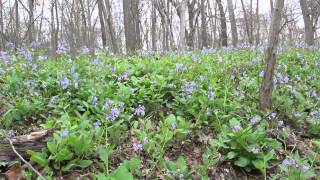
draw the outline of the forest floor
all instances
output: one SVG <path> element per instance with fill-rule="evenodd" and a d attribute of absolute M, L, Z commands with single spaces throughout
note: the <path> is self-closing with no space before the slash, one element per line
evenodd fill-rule
<path fill-rule="evenodd" d="M 110 56 L 99 52 L 94 56 L 83 54 L 72 56 L 67 54 L 61 55 L 56 59 L 45 57 L 42 53 L 31 50 L 21 54 L 11 52 L 5 53 L 0 64 L 0 138 L 2 142 L 0 154 L 0 173 L 9 179 L 33 179 L 40 175 L 47 179 L 71 179 L 78 177 L 85 179 L 206 179 L 318 179 L 320 171 L 320 52 L 295 49 L 282 52 L 278 55 L 274 78 L 273 107 L 269 110 L 259 110 L 258 105 L 264 65 L 264 57 L 262 52 L 256 51 L 220 49 L 222 50 L 205 50 L 197 52 L 163 53 L 148 53 L 130 57 L 120 56 Z"/>

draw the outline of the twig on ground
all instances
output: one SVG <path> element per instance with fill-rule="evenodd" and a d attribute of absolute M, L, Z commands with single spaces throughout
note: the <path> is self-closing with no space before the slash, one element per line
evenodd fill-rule
<path fill-rule="evenodd" d="M 36 173 L 41 179 L 45 180 L 44 176 L 42 176 L 40 172 L 36 170 L 33 166 L 22 157 L 16 150 L 11 139 L 7 138 L 7 140 L 8 140 L 13 151 L 20 159 L 21 160 L 26 164 L 29 168 L 30 169 Z"/>

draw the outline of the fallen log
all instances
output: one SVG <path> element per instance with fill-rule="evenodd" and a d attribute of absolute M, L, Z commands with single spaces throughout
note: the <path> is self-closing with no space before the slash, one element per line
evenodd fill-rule
<path fill-rule="evenodd" d="M 11 161 L 17 158 L 17 156 L 14 152 L 11 146 L 10 141 L 11 141 L 16 150 L 21 156 L 25 158 L 28 156 L 27 151 L 29 150 L 36 151 L 40 151 L 42 148 L 46 147 L 46 144 L 48 140 L 51 136 L 53 131 L 49 130 L 43 130 L 45 131 L 35 132 L 31 133 L 27 135 L 17 136 L 13 138 L 10 138 L 10 140 L 6 138 L 3 140 L 0 146 L 0 161 L 6 162 Z"/>

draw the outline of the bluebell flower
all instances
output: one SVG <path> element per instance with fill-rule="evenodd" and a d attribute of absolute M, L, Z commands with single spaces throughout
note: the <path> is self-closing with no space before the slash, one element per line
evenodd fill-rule
<path fill-rule="evenodd" d="M 4 65 L 8 65 L 10 58 L 9 54 L 7 52 L 1 51 L 0 52 L 0 59 L 2 59 Z"/>
<path fill-rule="evenodd" d="M 259 73 L 259 77 L 263 77 L 264 75 L 264 71 L 262 71 Z"/>
<path fill-rule="evenodd" d="M 305 173 L 308 171 L 309 171 L 310 167 L 308 164 L 305 164 L 301 166 L 301 171 Z"/>
<path fill-rule="evenodd" d="M 69 131 L 65 130 L 63 132 L 62 130 L 59 134 L 61 135 L 59 136 L 63 138 L 69 136 Z"/>
<path fill-rule="evenodd" d="M 120 113 L 121 113 L 119 108 L 115 107 L 113 107 L 110 111 L 110 115 L 109 113 L 108 117 L 111 121 L 115 121 L 120 115 Z"/>
<path fill-rule="evenodd" d="M 60 80 L 60 85 L 63 90 L 67 89 L 69 85 L 69 81 L 67 77 L 63 77 L 65 78 L 61 81 Z"/>
<path fill-rule="evenodd" d="M 215 97 L 215 93 L 211 91 L 209 91 L 208 94 L 208 98 L 209 100 L 213 100 Z"/>
<path fill-rule="evenodd" d="M 261 117 L 257 115 L 257 116 L 254 117 L 250 119 L 250 121 L 253 125 L 254 124 L 258 123 L 261 119 Z"/>
<path fill-rule="evenodd" d="M 36 48 L 40 47 L 41 43 L 42 42 L 36 41 L 32 41 L 30 45 L 31 48 Z"/>
<path fill-rule="evenodd" d="M 60 55 L 62 54 L 66 54 L 67 50 L 67 49 L 63 43 L 58 43 L 58 44 L 57 48 L 56 53 Z"/>
<path fill-rule="evenodd" d="M 92 103 L 95 107 L 98 103 L 98 99 L 95 95 L 92 99 Z"/>
<path fill-rule="evenodd" d="M 184 64 L 180 63 L 176 63 L 175 66 L 175 68 L 176 72 L 177 72 L 184 67 Z"/>
<path fill-rule="evenodd" d="M 148 141 L 148 137 L 144 137 L 143 142 L 144 144 L 148 143 L 149 139 Z"/>
<path fill-rule="evenodd" d="M 145 107 L 142 105 L 140 105 L 135 109 L 134 114 L 136 116 L 144 116 L 145 114 Z"/>
<path fill-rule="evenodd" d="M 93 124 L 94 127 L 100 127 L 102 124 L 100 120 L 96 120 Z"/>
<path fill-rule="evenodd" d="M 139 143 L 134 143 L 132 144 L 133 150 L 137 152 L 142 150 L 143 149 L 143 145 Z"/>
<path fill-rule="evenodd" d="M 287 166 L 285 167 L 289 166 L 292 166 L 296 164 L 296 163 L 295 159 L 289 158 L 285 158 L 287 159 L 283 160 L 282 165 Z"/>
<path fill-rule="evenodd" d="M 255 154 L 259 153 L 259 148 L 257 147 L 251 147 L 249 150 L 249 152 L 253 152 L 251 153 Z"/>
<path fill-rule="evenodd" d="M 234 132 L 234 133 L 239 131 L 241 128 L 241 126 L 240 125 L 236 125 L 231 128 L 232 132 Z"/>
<path fill-rule="evenodd" d="M 176 129 L 176 124 L 174 123 L 172 123 L 169 128 L 171 129 L 169 130 L 173 130 Z"/>
<path fill-rule="evenodd" d="M 81 50 L 81 54 L 86 55 L 87 55 L 91 52 L 90 51 L 87 47 L 83 47 Z"/>
<path fill-rule="evenodd" d="M 102 110 L 104 110 L 110 107 L 110 105 L 114 104 L 113 103 L 113 100 L 107 99 L 102 108 Z"/>

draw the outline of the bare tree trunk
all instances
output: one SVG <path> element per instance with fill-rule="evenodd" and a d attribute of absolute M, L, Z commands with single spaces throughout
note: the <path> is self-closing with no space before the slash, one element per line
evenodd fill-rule
<path fill-rule="evenodd" d="M 308 5 L 306 0 L 299 0 L 303 17 L 304 22 L 305 34 L 305 41 L 306 45 L 311 46 L 315 45 L 314 44 L 314 37 L 313 24 L 311 16 L 311 12 L 309 12 L 309 10 Z"/>
<path fill-rule="evenodd" d="M 205 0 L 201 0 L 201 11 L 200 9 L 201 13 L 201 44 L 202 42 L 201 48 L 206 48 L 208 47 L 208 43 L 207 28 L 206 13 Z"/>
<path fill-rule="evenodd" d="M 128 53 L 131 53 L 140 48 L 141 42 L 140 36 L 139 19 L 139 0 L 123 0 L 124 23 L 125 30 L 126 48 Z"/>
<path fill-rule="evenodd" d="M 273 0 L 270 0 L 270 1 L 271 15 L 272 15 L 274 7 L 274 5 Z"/>
<path fill-rule="evenodd" d="M 106 33 L 105 22 L 103 14 L 103 2 L 102 0 L 98 0 L 97 2 L 98 6 L 99 19 L 101 28 L 101 36 L 103 47 L 104 48 L 106 48 L 107 44 L 106 39 L 107 39 L 106 37 Z"/>
<path fill-rule="evenodd" d="M 247 14 L 243 0 L 241 0 L 242 7 L 244 15 L 246 30 L 249 44 L 251 45 L 252 43 L 251 35 L 249 25 Z"/>
<path fill-rule="evenodd" d="M 34 40 L 34 36 L 33 38 L 35 31 L 35 27 L 34 23 L 35 25 L 34 19 L 35 21 L 34 16 L 34 0 L 28 0 L 29 14 L 28 32 L 28 35 L 29 43 L 32 43 Z"/>
<path fill-rule="evenodd" d="M 4 12 L 3 8 L 3 4 L 2 0 L 0 0 L 0 33 L 1 31 L 0 35 L 0 49 L 4 48 L 3 47 L 4 42 L 3 35 L 1 33 L 5 32 L 4 31 L 4 27 L 3 16 L 3 10 Z"/>
<path fill-rule="evenodd" d="M 15 0 L 15 36 L 16 34 L 14 42 L 16 47 L 18 47 L 20 43 L 20 25 L 19 10 L 19 4 L 18 0 Z"/>
<path fill-rule="evenodd" d="M 114 53 L 119 53 L 118 43 L 117 42 L 116 37 L 116 33 L 114 28 L 113 19 L 112 15 L 111 8 L 110 0 L 105 0 L 106 7 L 106 11 L 107 15 L 106 19 L 108 26 L 109 32 Z M 137 14 L 135 16 L 139 17 L 138 13 L 138 0 L 136 0 L 137 2 L 136 2 L 137 4 L 135 5 L 137 9 L 136 8 L 136 12 Z M 137 19 L 138 27 L 135 28 L 139 30 L 139 32 L 137 36 L 140 37 L 139 23 L 139 19 Z M 138 42 L 139 44 L 141 40 L 138 40 Z"/>
<path fill-rule="evenodd" d="M 235 17 L 234 11 L 233 4 L 232 0 L 227 0 L 228 5 L 229 17 L 231 26 L 232 42 L 233 46 L 236 47 L 238 42 L 238 38 L 237 27 Z"/>
<path fill-rule="evenodd" d="M 152 44 L 152 48 L 153 50 L 157 50 L 157 44 L 156 29 L 157 23 L 156 25 L 157 21 L 156 10 L 156 6 L 154 1 L 152 1 L 152 7 L 151 22 L 152 20 L 151 24 L 152 22 L 151 32 Z"/>
<path fill-rule="evenodd" d="M 259 7 L 259 0 L 257 0 L 256 3 L 256 26 L 257 30 L 256 35 L 256 45 L 257 47 L 260 43 L 260 22 Z"/>
<path fill-rule="evenodd" d="M 260 106 L 261 109 L 271 108 L 272 104 L 272 97 L 273 81 L 274 67 L 276 63 L 276 54 L 278 43 L 279 36 L 280 32 L 280 28 L 282 16 L 282 11 L 284 4 L 284 0 L 277 0 L 275 9 L 273 11 L 272 20 L 268 37 L 268 41 L 266 53 L 266 66 L 264 70 L 264 75 L 261 89 Z"/>
<path fill-rule="evenodd" d="M 220 18 L 221 30 L 221 40 L 222 46 L 227 46 L 227 30 L 226 19 L 224 10 L 221 0 L 216 0 L 216 2 L 217 2 L 220 14 Z"/>
<path fill-rule="evenodd" d="M 85 9 L 83 4 L 83 0 L 79 0 L 80 4 L 81 12 L 82 24 L 83 22 L 82 27 L 82 41 L 84 41 L 80 44 L 87 46 L 85 47 L 88 47 L 88 43 L 87 36 L 88 35 L 87 30 L 87 21 Z"/>
<path fill-rule="evenodd" d="M 180 16 L 180 31 L 179 36 L 180 34 L 179 49 L 181 50 L 185 49 L 186 45 L 186 38 L 185 34 L 186 28 L 186 10 L 187 6 L 186 4 L 186 0 L 182 0 L 182 1 L 179 6 Z"/>

